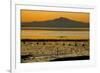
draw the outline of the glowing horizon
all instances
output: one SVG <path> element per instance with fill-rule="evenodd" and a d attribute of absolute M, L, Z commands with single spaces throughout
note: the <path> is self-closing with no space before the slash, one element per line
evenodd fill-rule
<path fill-rule="evenodd" d="M 59 12 L 55 11 L 44 11 L 40 10 L 42 11 L 30 10 L 21 10 L 21 22 L 26 22 L 39 21 L 44 21 L 56 19 L 61 17 L 66 18 L 77 21 L 84 22 L 85 23 L 89 23 L 89 13 L 81 12 L 66 12 L 68 11 L 64 12 L 58 11 Z"/>

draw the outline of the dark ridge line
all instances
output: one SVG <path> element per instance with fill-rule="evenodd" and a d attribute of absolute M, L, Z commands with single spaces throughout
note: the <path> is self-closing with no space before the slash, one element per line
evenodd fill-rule
<path fill-rule="evenodd" d="M 90 41 L 87 39 L 81 40 L 77 39 L 73 40 L 70 40 L 66 39 L 68 40 L 64 39 L 21 39 L 21 41 Z"/>
<path fill-rule="evenodd" d="M 29 27 L 30 26 L 30 27 L 37 27 L 37 26 L 41 26 L 41 27 L 51 27 L 52 28 L 52 27 L 71 27 L 72 28 L 72 27 L 80 28 L 81 26 L 82 28 L 86 28 L 86 27 L 89 28 L 89 23 L 79 22 L 79 21 L 72 20 L 68 18 L 60 17 L 52 20 L 47 20 L 47 21 L 38 21 L 37 23 L 36 21 L 32 21 L 32 22 L 21 22 L 21 27 Z M 69 25 L 63 25 L 68 23 L 70 24 L 70 26 Z M 74 23 L 76 26 L 72 26 Z M 61 22 L 61 24 L 59 25 L 59 22 Z M 54 25 L 51 25 L 51 24 L 54 24 Z M 79 25 L 79 24 L 82 24 L 82 25 Z M 60 25 L 63 24 L 62 26 Z M 39 25 L 37 25 L 38 23 Z M 31 24 L 29 25 L 29 24 Z M 40 25 L 40 24 L 42 24 Z M 57 24 L 55 25 L 55 24 Z M 83 25 L 83 24 L 85 24 Z M 27 25 L 28 24 L 28 25 Z M 77 24 L 77 25 L 76 24 Z M 87 24 L 87 25 L 86 25 Z M 42 26 L 41 25 L 42 25 Z M 48 26 L 47 26 L 48 25 Z"/>
<path fill-rule="evenodd" d="M 21 24 L 27 23 L 31 23 L 36 22 L 34 23 L 43 22 L 54 21 L 55 20 L 64 19 L 76 22 L 80 23 L 89 24 L 89 22 L 84 22 L 73 20 L 69 18 L 61 17 L 53 19 L 50 20 L 42 21 L 37 21 L 25 22 L 21 22 Z"/>
<path fill-rule="evenodd" d="M 91 58 L 88 56 L 75 56 L 77 57 L 72 57 L 60 58 L 54 59 L 49 61 L 68 61 L 81 60 L 89 60 Z"/>

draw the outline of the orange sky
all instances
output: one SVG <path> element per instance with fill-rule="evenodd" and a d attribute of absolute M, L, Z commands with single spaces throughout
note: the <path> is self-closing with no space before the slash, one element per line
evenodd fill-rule
<path fill-rule="evenodd" d="M 42 11 L 28 10 L 21 10 L 21 22 L 27 22 L 38 21 L 42 21 L 51 20 L 61 17 L 67 18 L 78 21 L 83 22 L 87 22 L 85 23 L 89 22 L 89 13 L 75 12 L 60 12 L 46 11 Z"/>

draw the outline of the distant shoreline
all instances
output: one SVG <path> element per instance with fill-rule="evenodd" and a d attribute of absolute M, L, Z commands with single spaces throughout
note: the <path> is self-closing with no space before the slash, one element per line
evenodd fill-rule
<path fill-rule="evenodd" d="M 21 27 L 21 30 L 48 30 L 61 31 L 89 31 L 89 28 L 55 28 L 43 27 Z"/>

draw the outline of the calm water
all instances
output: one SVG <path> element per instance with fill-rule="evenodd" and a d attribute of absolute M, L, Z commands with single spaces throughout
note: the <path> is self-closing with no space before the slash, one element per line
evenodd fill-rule
<path fill-rule="evenodd" d="M 38 38 L 36 39 L 40 38 L 44 38 L 42 37 L 46 38 L 51 37 L 52 38 L 56 37 L 55 38 L 62 36 L 66 37 L 67 38 L 74 38 L 85 39 L 89 39 L 89 31 L 60 31 L 46 30 L 21 30 L 21 38 L 24 39 L 22 38 L 27 39 Z"/>

